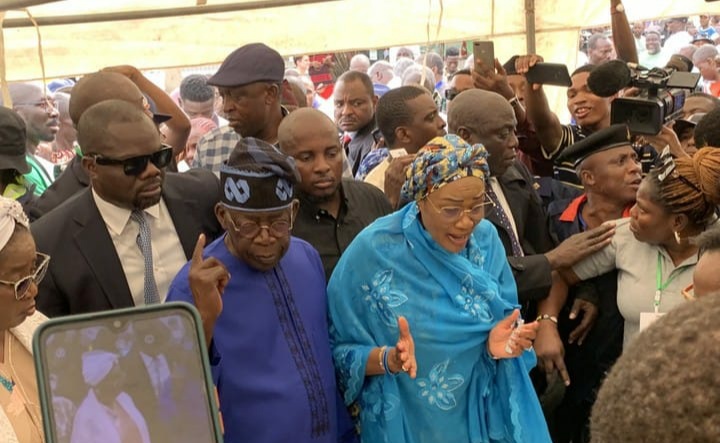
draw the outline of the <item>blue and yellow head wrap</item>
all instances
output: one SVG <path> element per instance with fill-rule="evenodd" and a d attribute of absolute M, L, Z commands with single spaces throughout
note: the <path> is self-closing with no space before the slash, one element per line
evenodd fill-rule
<path fill-rule="evenodd" d="M 416 157 L 407 170 L 406 180 L 402 188 L 401 193 L 403 199 L 418 201 L 447 184 L 465 177 L 476 177 L 484 180 L 490 175 L 487 163 L 487 152 L 483 146 L 478 144 L 472 146 L 456 135 L 449 134 L 444 136 L 434 138 L 421 148 Z"/>

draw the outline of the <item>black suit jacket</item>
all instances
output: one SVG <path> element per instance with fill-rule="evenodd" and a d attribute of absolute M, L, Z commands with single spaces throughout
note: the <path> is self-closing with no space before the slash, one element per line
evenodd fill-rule
<path fill-rule="evenodd" d="M 27 210 L 29 218 L 33 221 L 39 218 L 61 204 L 80 191 L 87 188 L 90 184 L 90 180 L 88 175 L 82 164 L 82 158 L 79 156 L 75 156 L 68 165 L 61 175 L 48 187 L 44 193 L 28 206 Z"/>
<path fill-rule="evenodd" d="M 543 208 L 542 202 L 534 188 L 534 180 L 525 166 L 516 161 L 498 180 L 512 213 L 515 223 L 520 243 L 526 256 L 521 257 L 513 257 L 509 233 L 502 227 L 495 210 L 491 212 L 485 217 L 496 226 L 501 240 L 503 244 L 517 284 L 519 300 L 523 304 L 545 298 L 548 294 L 551 284 L 551 270 L 549 262 L 543 254 L 552 249 L 554 245 L 548 227 L 547 216 Z"/>
<path fill-rule="evenodd" d="M 39 251 L 46 253 L 52 257 L 48 271 L 40 286 L 36 302 L 38 310 L 50 317 L 114 309 L 135 306 L 133 301 L 122 266 L 107 228 L 94 201 L 91 188 L 86 188 L 32 224 L 31 229 Z M 196 169 L 183 174 L 167 173 L 163 185 L 163 198 L 174 224 L 186 257 L 190 258 L 200 233 L 205 233 L 209 242 L 223 232 L 214 214 L 214 207 L 220 197 L 220 182 L 211 171 Z"/>
<path fill-rule="evenodd" d="M 375 120 L 373 116 L 372 121 L 367 125 L 358 131 L 354 138 L 350 142 L 347 147 L 347 153 L 349 164 L 351 165 L 353 176 L 357 173 L 360 164 L 364 158 L 371 150 L 375 143 L 373 132 L 375 129 Z"/>

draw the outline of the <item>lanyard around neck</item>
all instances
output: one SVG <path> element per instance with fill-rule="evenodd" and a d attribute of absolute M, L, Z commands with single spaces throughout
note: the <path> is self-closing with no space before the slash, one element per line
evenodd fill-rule
<path fill-rule="evenodd" d="M 662 293 L 674 279 L 676 274 L 671 273 L 667 280 L 663 284 L 662 277 L 662 255 L 660 251 L 658 251 L 657 259 L 656 274 L 656 290 L 653 305 L 654 303 L 654 310 L 656 314 L 659 312 L 659 307 L 661 303 L 661 299 Z"/>

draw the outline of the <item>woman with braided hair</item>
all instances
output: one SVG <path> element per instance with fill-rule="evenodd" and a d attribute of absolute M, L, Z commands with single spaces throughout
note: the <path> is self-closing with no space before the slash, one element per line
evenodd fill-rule
<path fill-rule="evenodd" d="M 485 195 L 485 182 L 488 172 L 485 147 L 468 144 L 454 134 L 434 138 L 418 152 L 407 173 L 402 195 L 412 202 L 399 211 L 377 220 L 360 233 L 344 252 L 330 280 L 328 290 L 331 341 L 338 379 L 346 404 L 358 407 L 362 442 L 425 443 L 447 442 L 462 443 L 547 443 L 550 439 L 540 405 L 527 372 L 536 364 L 532 346 L 538 324 L 518 322 L 519 310 L 516 285 L 495 227 L 483 218 L 492 205 Z"/>
<path fill-rule="evenodd" d="M 568 269 L 559 273 L 569 285 L 607 272 L 613 269 L 618 269 L 618 286 L 617 299 L 618 307 L 625 320 L 624 347 L 643 329 L 664 313 L 685 301 L 681 291 L 692 282 L 692 275 L 698 259 L 698 248 L 691 240 L 717 222 L 716 210 L 720 200 L 720 148 L 702 148 L 694 156 L 675 159 L 666 151 L 661 157 L 660 164 L 648 174 L 639 187 L 635 205 L 630 212 L 630 218 L 617 221 L 616 232 L 610 245 Z"/>

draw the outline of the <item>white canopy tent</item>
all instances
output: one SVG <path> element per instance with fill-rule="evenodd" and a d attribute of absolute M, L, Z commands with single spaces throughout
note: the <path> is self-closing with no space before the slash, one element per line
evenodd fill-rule
<path fill-rule="evenodd" d="M 128 64 L 147 69 L 213 64 L 221 62 L 228 53 L 244 43 L 262 41 L 286 55 L 302 53 L 319 53 L 402 45 L 478 39 L 493 39 L 497 57 L 504 59 L 513 54 L 525 53 L 534 40 L 536 51 L 550 61 L 576 66 L 578 33 L 581 28 L 608 24 L 610 20 L 610 2 L 606 0 L 583 1 L 571 0 L 277 0 L 258 1 L 236 0 L 27 0 L 0 0 L 0 10 L 25 6 L 38 23 L 37 29 L 23 10 L 8 10 L 4 18 L 4 58 L 0 71 L 4 68 L 7 82 L 43 78 L 38 49 L 37 30 L 41 33 L 46 78 L 76 75 L 94 71 L 105 66 Z M 629 20 L 647 19 L 677 15 L 696 15 L 701 12 L 720 13 L 720 8 L 700 0 L 624 0 Z M 526 16 L 533 17 L 535 22 L 526 23 Z M 103 21 L 93 22 L 102 13 Z"/>

